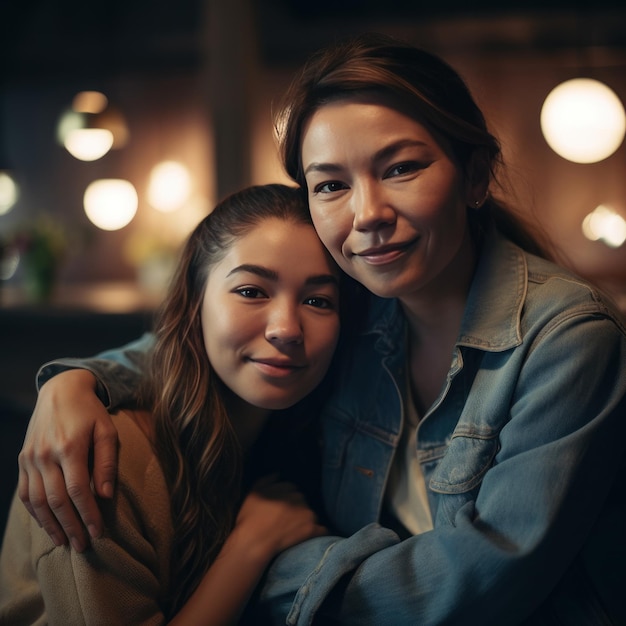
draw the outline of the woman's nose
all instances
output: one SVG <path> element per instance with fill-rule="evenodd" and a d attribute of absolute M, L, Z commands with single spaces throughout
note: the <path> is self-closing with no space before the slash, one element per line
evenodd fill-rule
<path fill-rule="evenodd" d="M 365 232 L 379 229 L 382 227 L 394 224 L 396 220 L 396 213 L 385 192 L 374 180 L 370 182 L 363 182 L 354 186 L 354 192 L 352 196 L 353 212 L 353 228 L 358 231 Z"/>
<path fill-rule="evenodd" d="M 298 344 L 303 343 L 304 337 L 303 327 L 296 308 L 287 304 L 274 307 L 268 319 L 265 336 L 268 341 L 272 342 L 289 343 Z"/>

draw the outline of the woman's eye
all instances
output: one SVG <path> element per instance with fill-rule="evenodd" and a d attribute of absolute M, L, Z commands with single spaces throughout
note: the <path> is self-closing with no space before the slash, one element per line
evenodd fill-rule
<path fill-rule="evenodd" d="M 323 297 L 319 296 L 316 296 L 308 298 L 303 302 L 306 304 L 312 306 L 316 308 L 331 309 L 335 308 L 333 303 L 330 299 Z"/>
<path fill-rule="evenodd" d="M 419 168 L 418 164 L 414 162 L 407 162 L 396 165 L 389 169 L 385 177 L 388 178 L 399 176 L 414 172 Z"/>
<path fill-rule="evenodd" d="M 262 298 L 267 296 L 263 293 L 260 289 L 253 287 L 242 287 L 234 290 L 234 292 L 240 295 L 245 298 L 252 298 L 250 299 L 258 298 Z"/>
<path fill-rule="evenodd" d="M 347 188 L 346 185 L 338 181 L 330 181 L 314 186 L 314 193 L 331 193 L 339 191 Z"/>

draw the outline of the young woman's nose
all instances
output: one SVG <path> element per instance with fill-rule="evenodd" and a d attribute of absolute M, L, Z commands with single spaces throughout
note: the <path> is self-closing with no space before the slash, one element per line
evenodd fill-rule
<path fill-rule="evenodd" d="M 382 227 L 395 223 L 396 217 L 396 213 L 385 192 L 376 181 L 362 181 L 353 187 L 354 190 L 352 195 L 353 213 L 353 228 L 358 231 L 367 231 L 376 230 Z"/>
<path fill-rule="evenodd" d="M 298 314 L 297 307 L 289 304 L 277 304 L 270 313 L 267 324 L 265 336 L 268 341 L 274 342 L 299 344 L 303 342 L 304 336 L 303 330 L 300 318 Z"/>

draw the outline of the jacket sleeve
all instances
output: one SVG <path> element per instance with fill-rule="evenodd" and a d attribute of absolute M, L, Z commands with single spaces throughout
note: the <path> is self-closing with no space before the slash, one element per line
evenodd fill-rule
<path fill-rule="evenodd" d="M 107 409 L 114 409 L 132 403 L 141 378 L 142 372 L 147 368 L 147 355 L 154 343 L 154 335 L 146 332 L 141 338 L 122 347 L 103 352 L 91 358 L 63 358 L 46 363 L 38 371 L 36 381 L 38 391 L 47 380 L 64 371 L 71 369 L 86 369 L 92 372 L 97 380 L 97 394 Z"/>
<path fill-rule="evenodd" d="M 436 524 L 434 530 L 376 549 L 376 536 L 385 529 L 370 527 L 366 542 L 355 536 L 335 540 L 331 551 L 323 541 L 311 540 L 278 556 L 261 599 L 272 607 L 276 623 L 285 618 L 288 624 L 309 625 L 317 618 L 347 625 L 372 626 L 506 624 L 521 624 L 569 574 L 568 569 L 582 552 L 602 511 L 611 508 L 623 522 L 623 494 L 616 503 L 609 492 L 619 486 L 618 473 L 623 470 L 623 447 L 626 417 L 626 339 L 608 319 L 572 315 L 554 321 L 527 351 L 509 408 L 510 418 L 500 433 L 499 452 L 475 494 L 457 507 L 459 494 L 442 495 L 441 508 L 449 497 L 456 510 L 447 522 Z M 623 562 L 600 563 L 623 589 Z M 371 544 L 372 552 L 347 565 L 341 554 Z M 606 543 L 624 546 L 620 524 L 614 524 Z M 573 623 L 606 623 L 585 620 L 581 613 Z M 498 385 L 498 371 L 491 371 L 493 385 Z"/>

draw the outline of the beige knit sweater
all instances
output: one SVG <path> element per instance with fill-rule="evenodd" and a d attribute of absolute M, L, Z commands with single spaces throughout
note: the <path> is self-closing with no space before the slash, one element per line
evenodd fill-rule
<path fill-rule="evenodd" d="M 169 556 L 173 532 L 171 523 L 169 497 L 164 477 L 147 437 L 129 415 L 122 413 L 114 417 L 120 440 L 118 476 L 114 500 L 100 502 L 106 528 L 104 537 L 92 542 L 92 547 L 80 554 L 68 547 L 56 547 L 47 535 L 31 517 L 17 497 L 13 500 L 0 556 L 0 625 L 45 624 L 68 626 L 83 624 L 108 626 L 126 625 L 161 624 L 165 622 L 161 601 L 168 586 Z"/>

